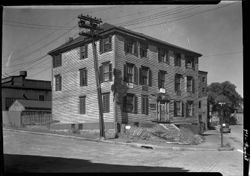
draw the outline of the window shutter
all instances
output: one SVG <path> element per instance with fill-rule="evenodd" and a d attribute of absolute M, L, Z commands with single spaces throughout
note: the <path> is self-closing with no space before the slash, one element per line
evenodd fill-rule
<path fill-rule="evenodd" d="M 87 77 L 88 73 L 87 75 L 87 69 L 85 69 L 84 72 L 85 72 L 84 77 L 84 85 L 87 86 Z"/>
<path fill-rule="evenodd" d="M 195 93 L 195 82 L 193 77 L 192 80 L 192 92 Z"/>
<path fill-rule="evenodd" d="M 139 68 L 139 84 L 142 85 L 142 70 L 143 69 Z"/>
<path fill-rule="evenodd" d="M 177 75 L 175 75 L 175 91 L 177 91 Z"/>
<path fill-rule="evenodd" d="M 127 82 L 127 64 L 124 64 L 124 81 Z"/>
<path fill-rule="evenodd" d="M 134 66 L 134 84 L 138 85 L 138 70 L 135 64 Z"/>
<path fill-rule="evenodd" d="M 169 50 L 166 50 L 166 63 L 169 64 Z"/>
<path fill-rule="evenodd" d="M 144 111 L 145 107 L 144 98 L 142 94 L 141 96 L 141 114 L 144 114 L 145 110 Z"/>
<path fill-rule="evenodd" d="M 189 116 L 188 111 L 189 102 L 187 100 L 186 105 L 186 117 L 188 117 Z"/>
<path fill-rule="evenodd" d="M 102 64 L 99 68 L 99 79 L 101 80 L 99 80 L 101 84 L 103 81 L 103 66 Z"/>
<path fill-rule="evenodd" d="M 184 102 L 182 102 L 182 115 L 184 118 L 185 107 Z"/>
<path fill-rule="evenodd" d="M 59 79 L 59 89 L 61 92 L 62 88 L 62 78 L 60 74 Z"/>
<path fill-rule="evenodd" d="M 134 113 L 137 114 L 138 110 L 138 97 L 136 96 L 134 96 Z"/>
<path fill-rule="evenodd" d="M 158 88 L 160 88 L 160 70 L 158 73 Z"/>
<path fill-rule="evenodd" d="M 104 40 L 100 39 L 99 44 L 99 53 L 103 53 L 103 41 Z"/>
<path fill-rule="evenodd" d="M 80 86 L 83 86 L 83 70 L 81 69 L 79 70 L 80 74 Z"/>
<path fill-rule="evenodd" d="M 128 47 L 127 42 L 128 41 L 124 40 L 124 52 L 127 53 L 128 51 Z"/>
<path fill-rule="evenodd" d="M 158 49 L 158 61 L 160 64 L 161 60 L 160 54 L 162 53 L 160 53 L 161 51 L 159 47 Z"/>
<path fill-rule="evenodd" d="M 53 56 L 53 62 L 52 60 L 53 64 L 53 68 L 55 68 L 55 56 Z"/>
<path fill-rule="evenodd" d="M 112 50 L 112 35 L 109 36 L 109 40 L 110 48 L 108 49 Z"/>
<path fill-rule="evenodd" d="M 147 109 L 149 109 L 148 105 L 149 107 L 148 102 L 148 97 L 146 97 L 146 114 L 147 116 L 149 114 L 149 110 Z"/>
<path fill-rule="evenodd" d="M 150 68 L 149 71 L 149 86 L 152 86 L 152 72 Z"/>
<path fill-rule="evenodd" d="M 112 63 L 110 63 L 109 66 L 109 81 L 112 81 Z"/>
<path fill-rule="evenodd" d="M 137 42 L 134 42 L 134 55 L 138 57 L 138 46 Z"/>
<path fill-rule="evenodd" d="M 123 108 L 123 112 L 126 112 L 126 107 L 127 97 L 125 95 L 123 98 L 123 106 L 122 106 Z"/>
<path fill-rule="evenodd" d="M 177 114 L 177 110 L 176 107 L 177 109 L 176 102 L 176 101 L 174 101 L 174 115 L 176 118 Z"/>
<path fill-rule="evenodd" d="M 89 57 L 88 56 L 88 44 L 85 44 L 85 58 Z"/>

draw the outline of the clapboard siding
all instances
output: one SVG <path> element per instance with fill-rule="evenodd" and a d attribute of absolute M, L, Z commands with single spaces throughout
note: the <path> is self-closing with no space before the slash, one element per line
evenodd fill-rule
<path fill-rule="evenodd" d="M 90 42 L 88 45 L 88 57 L 84 59 L 80 60 L 80 49 L 79 47 L 66 52 L 62 53 L 62 66 L 53 69 L 52 76 L 53 85 L 52 88 L 53 93 L 52 96 L 53 101 L 52 106 L 52 110 L 53 118 L 58 120 L 63 123 L 90 123 L 99 122 L 99 114 L 96 85 L 93 55 L 92 45 Z M 102 93 L 110 92 L 110 113 L 104 113 L 104 122 L 114 122 L 113 107 L 113 95 L 110 88 L 113 82 L 105 82 L 101 84 L 102 89 Z M 112 45 L 112 51 L 100 54 L 99 53 L 99 42 L 100 41 L 96 42 L 98 57 L 98 61 L 99 67 L 103 62 L 108 61 L 114 64 L 114 45 Z M 88 82 L 87 86 L 80 86 L 80 76 L 79 69 L 86 68 L 88 76 Z M 86 96 L 86 114 L 79 114 L 79 96 Z M 54 76 L 58 74 L 62 75 L 62 91 L 55 91 L 55 81 Z M 114 37 L 111 39 L 114 40 Z"/>
<path fill-rule="evenodd" d="M 159 93 L 158 84 L 158 71 L 163 70 L 167 71 L 165 83 L 165 87 L 168 93 L 171 97 L 173 99 L 170 103 L 170 118 L 174 121 L 181 121 L 197 122 L 198 111 L 197 107 L 198 89 L 198 58 L 195 58 L 196 62 L 195 69 L 187 69 L 185 66 L 185 53 L 181 53 L 181 67 L 174 66 L 174 55 L 173 50 L 170 50 L 170 60 L 169 64 L 163 63 L 158 63 L 158 49 L 157 45 L 148 42 L 148 54 L 147 58 L 140 58 L 140 56 L 137 57 L 131 54 L 125 54 L 124 45 L 125 37 L 120 35 L 115 35 L 115 42 L 116 48 L 115 52 L 116 60 L 116 69 L 120 69 L 124 78 L 124 64 L 127 62 L 135 64 L 138 69 L 141 65 L 149 67 L 152 71 L 152 87 L 148 87 L 148 91 L 142 91 L 142 85 L 134 85 L 134 87 L 130 89 L 126 92 L 135 94 L 138 98 L 138 114 L 126 113 L 122 112 L 122 104 L 117 106 L 117 117 L 119 122 L 122 122 L 122 118 L 127 118 L 128 123 L 133 122 L 137 122 L 151 120 L 155 117 L 155 113 L 149 110 L 149 115 L 141 114 L 141 95 L 149 95 L 149 103 L 156 103 L 156 97 L 151 94 Z M 188 99 L 194 101 L 194 117 L 190 118 L 186 118 L 184 117 L 180 118 L 174 117 L 173 100 L 183 100 L 185 103 Z M 184 79 L 187 76 L 193 76 L 195 81 L 195 93 L 190 95 L 186 91 L 186 80 L 181 78 L 181 89 L 182 93 L 181 96 L 177 96 L 175 92 L 175 74 L 177 73 L 182 74 Z M 165 47 L 168 48 L 168 46 Z"/>

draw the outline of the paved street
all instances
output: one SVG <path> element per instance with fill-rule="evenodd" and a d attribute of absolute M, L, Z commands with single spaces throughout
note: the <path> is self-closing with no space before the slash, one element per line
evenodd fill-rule
<path fill-rule="evenodd" d="M 243 175 L 243 166 L 242 153 L 235 151 L 185 151 L 163 150 L 142 149 L 124 145 L 88 141 L 84 140 L 44 135 L 31 134 L 27 132 L 16 132 L 4 130 L 4 154 L 5 168 L 7 172 L 84 172 L 161 172 L 220 172 L 224 175 L 231 176 L 238 176 Z"/>

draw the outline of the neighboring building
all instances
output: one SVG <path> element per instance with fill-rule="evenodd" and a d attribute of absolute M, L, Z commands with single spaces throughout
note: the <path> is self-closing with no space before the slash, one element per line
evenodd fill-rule
<path fill-rule="evenodd" d="M 201 54 L 174 45 L 139 33 L 105 23 L 102 27 L 104 30 L 99 33 L 102 37 L 101 41 L 97 41 L 97 49 L 98 63 L 100 67 L 100 76 L 103 100 L 104 120 L 106 128 L 114 128 L 114 123 L 123 124 L 131 124 L 140 122 L 151 121 L 179 124 L 187 123 L 198 124 L 199 101 L 198 99 L 199 87 L 198 60 Z M 79 124 L 85 128 L 99 128 L 99 116 L 92 46 L 90 39 L 81 36 L 71 41 L 67 42 L 49 53 L 53 58 L 52 79 L 52 112 L 53 118 L 65 124 Z M 118 92 L 116 99 L 113 91 Z"/>
<path fill-rule="evenodd" d="M 17 127 L 28 125 L 37 125 L 35 124 L 43 125 L 47 125 L 51 123 L 52 122 L 51 113 L 51 101 L 45 101 L 27 100 L 17 100 L 9 107 L 9 111 L 5 114 L 8 114 L 9 119 L 4 119 L 4 124 L 10 124 Z"/>
<path fill-rule="evenodd" d="M 26 71 L 21 71 L 19 76 L 13 76 L 7 77 L 2 79 L 2 110 L 7 112 L 9 108 L 15 100 L 28 100 L 47 101 L 51 101 L 51 82 L 49 81 L 26 79 L 27 73 Z"/>
<path fill-rule="evenodd" d="M 207 86 L 207 72 L 203 71 L 198 71 L 199 84 L 198 93 L 198 115 L 199 123 L 200 127 L 203 131 L 208 129 L 208 103 Z"/>

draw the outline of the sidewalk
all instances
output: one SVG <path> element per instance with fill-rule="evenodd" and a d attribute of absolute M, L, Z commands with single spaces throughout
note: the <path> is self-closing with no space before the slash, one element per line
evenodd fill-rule
<path fill-rule="evenodd" d="M 114 139 L 107 139 L 101 140 L 98 138 L 88 138 L 81 136 L 77 136 L 69 135 L 59 134 L 44 132 L 39 132 L 16 129 L 9 129 L 3 128 L 3 130 L 14 131 L 16 132 L 29 133 L 40 135 L 48 135 L 61 137 L 68 138 L 72 138 L 78 140 L 85 140 L 97 142 L 111 143 L 116 144 L 124 145 L 128 145 L 133 147 L 151 149 L 158 149 L 162 150 L 166 149 L 169 150 L 190 151 L 218 151 L 218 147 L 220 146 L 220 139 L 218 131 L 214 130 L 210 130 L 205 132 L 204 135 L 206 139 L 206 141 L 205 142 L 198 145 L 177 144 L 175 143 L 163 143 L 155 145 L 155 144 L 144 143 L 140 141 L 140 142 L 129 142 L 118 141 Z"/>

